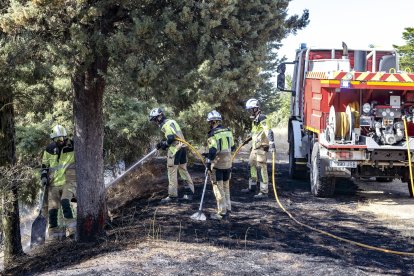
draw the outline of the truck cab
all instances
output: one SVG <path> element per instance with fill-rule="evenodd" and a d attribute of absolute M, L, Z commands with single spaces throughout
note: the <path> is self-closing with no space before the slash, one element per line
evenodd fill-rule
<path fill-rule="evenodd" d="M 408 183 L 409 195 L 413 196 L 414 186 L 412 182 L 411 154 L 414 150 L 414 74 L 399 68 L 398 53 L 392 49 L 349 49 L 344 42 L 341 49 L 303 47 L 297 51 L 295 61 L 281 64 L 278 68 L 278 88 L 285 91 L 284 82 L 286 64 L 293 64 L 291 107 L 288 132 L 289 152 L 289 172 L 292 177 L 308 175 L 314 196 L 328 197 L 333 195 L 337 178 L 369 178 L 374 177 L 379 181 L 391 181 L 396 178 Z"/>

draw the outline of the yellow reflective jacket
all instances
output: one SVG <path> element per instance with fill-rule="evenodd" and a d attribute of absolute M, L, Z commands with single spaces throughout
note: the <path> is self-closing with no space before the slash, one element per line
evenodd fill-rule
<path fill-rule="evenodd" d="M 209 158 L 212 162 L 215 168 L 222 169 L 227 169 L 231 168 L 232 163 L 231 156 L 231 151 L 234 150 L 234 140 L 232 132 L 229 128 L 225 128 L 221 126 L 218 126 L 210 131 L 208 135 Z"/>
<path fill-rule="evenodd" d="M 43 154 L 42 163 L 42 168 L 48 170 L 48 174 L 51 180 L 51 185 L 56 186 L 61 186 L 65 184 L 66 180 L 65 173 L 68 168 L 74 168 L 75 164 L 74 146 L 72 140 L 67 139 L 66 145 L 61 148 L 60 149 L 55 141 L 49 144 Z"/>
<path fill-rule="evenodd" d="M 166 139 L 167 140 L 168 150 L 172 155 L 175 155 L 178 150 L 185 146 L 182 142 L 174 141 L 174 137 L 177 136 L 183 140 L 185 140 L 182 132 L 180 127 L 176 121 L 171 119 L 167 119 L 162 123 L 161 127 L 161 131 L 163 132 Z"/>

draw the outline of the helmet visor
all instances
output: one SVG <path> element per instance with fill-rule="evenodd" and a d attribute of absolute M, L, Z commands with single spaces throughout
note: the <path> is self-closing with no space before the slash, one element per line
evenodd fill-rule
<path fill-rule="evenodd" d="M 252 115 L 256 115 L 257 111 L 258 111 L 258 107 L 251 107 L 253 108 L 249 108 L 248 110 L 251 114 Z"/>

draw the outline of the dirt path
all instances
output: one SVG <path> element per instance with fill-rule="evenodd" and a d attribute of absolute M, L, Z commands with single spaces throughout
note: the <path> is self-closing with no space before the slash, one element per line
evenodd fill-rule
<path fill-rule="evenodd" d="M 388 183 L 380 183 L 372 180 L 366 181 L 358 181 L 357 185 L 359 189 L 358 194 L 363 199 L 358 206 L 358 210 L 362 211 L 366 211 L 374 214 L 376 220 L 380 221 L 389 228 L 399 231 L 404 236 L 414 238 L 414 199 L 409 198 L 409 194 L 407 184 L 398 180 Z"/>
<path fill-rule="evenodd" d="M 381 275 L 412 275 L 414 271 L 414 258 L 396 256 L 368 250 L 346 244 L 310 231 L 296 224 L 277 207 L 273 198 L 260 201 L 253 200 L 253 194 L 245 194 L 238 192 L 247 185 L 247 163 L 236 164 L 233 171 L 232 190 L 233 212 L 229 220 L 220 222 L 215 221 L 195 222 L 188 218 L 197 210 L 202 188 L 203 174 L 201 166 L 192 166 L 191 172 L 196 183 L 196 198 L 192 204 L 178 203 L 160 206 L 159 201 L 165 194 L 166 189 L 154 194 L 148 199 L 141 199 L 130 202 L 119 210 L 118 216 L 108 226 L 108 238 L 97 245 L 76 245 L 70 242 L 47 246 L 36 251 L 15 270 L 23 274 L 58 275 L 230 275 Z M 379 213 L 365 206 L 372 206 L 372 202 L 404 201 L 408 196 L 402 193 L 389 193 L 387 198 L 370 191 L 368 187 L 346 181 L 340 182 L 335 197 L 329 199 L 315 198 L 310 195 L 309 184 L 305 181 L 294 181 L 288 178 L 288 165 L 283 161 L 277 164 L 276 180 L 282 203 L 301 221 L 348 239 L 397 250 L 414 252 L 414 237 L 406 234 L 401 228 L 412 226 L 401 218 L 399 228 L 383 222 Z M 206 216 L 216 210 L 214 196 L 209 185 L 206 195 L 205 211 Z M 408 200 L 407 207 L 413 208 Z"/>

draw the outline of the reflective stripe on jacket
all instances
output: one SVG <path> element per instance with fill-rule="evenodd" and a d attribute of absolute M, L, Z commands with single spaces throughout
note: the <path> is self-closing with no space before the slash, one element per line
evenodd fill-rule
<path fill-rule="evenodd" d="M 184 137 L 180 127 L 176 121 L 171 119 L 166 119 L 163 123 L 161 127 L 161 130 L 164 134 L 165 137 L 168 141 L 168 136 L 171 135 L 177 136 L 182 139 L 184 140 Z M 174 141 L 169 147 L 168 149 L 171 154 L 175 155 L 178 150 L 183 147 L 184 147 L 183 143 L 176 141 Z"/>
<path fill-rule="evenodd" d="M 65 184 L 66 180 L 65 173 L 68 168 L 74 168 L 75 161 L 73 141 L 67 139 L 67 145 L 66 145 L 60 149 L 55 142 L 50 143 L 43 154 L 42 163 L 42 168 L 45 168 L 49 170 L 49 175 L 52 181 L 52 186 L 61 186 Z"/>

